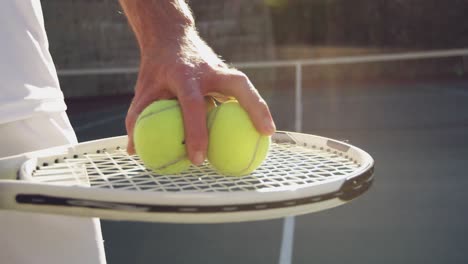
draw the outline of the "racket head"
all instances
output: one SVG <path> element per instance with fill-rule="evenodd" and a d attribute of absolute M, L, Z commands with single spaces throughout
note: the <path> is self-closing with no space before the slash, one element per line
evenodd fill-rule
<path fill-rule="evenodd" d="M 368 153 L 356 147 L 346 143 L 319 136 L 288 132 L 276 132 L 272 138 L 272 146 L 268 156 L 262 166 L 250 175 L 242 177 L 227 177 L 220 175 L 206 163 L 199 167 L 192 167 L 186 172 L 176 175 L 158 175 L 146 169 L 136 155 L 130 157 L 125 151 L 128 137 L 124 136 L 83 143 L 54 150 L 55 154 L 39 155 L 26 161 L 20 168 L 20 181 L 3 182 L 1 188 L 10 194 L 2 206 L 20 210 L 98 217 L 102 219 L 181 223 L 216 223 L 261 220 L 315 212 L 345 204 L 368 190 L 373 180 L 374 161 Z"/>

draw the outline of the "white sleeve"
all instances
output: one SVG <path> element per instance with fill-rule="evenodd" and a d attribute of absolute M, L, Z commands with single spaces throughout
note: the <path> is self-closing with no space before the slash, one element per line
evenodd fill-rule
<path fill-rule="evenodd" d="M 49 51 L 48 39 L 46 34 L 40 0 L 5 0 L 0 2 L 0 36 L 1 40 L 0 45 L 0 95 L 0 124 L 29 117 L 40 112 L 60 112 L 66 109 L 54 64 Z"/>

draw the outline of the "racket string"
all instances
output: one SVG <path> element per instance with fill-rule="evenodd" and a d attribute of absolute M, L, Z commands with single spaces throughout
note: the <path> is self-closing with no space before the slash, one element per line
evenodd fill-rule
<path fill-rule="evenodd" d="M 314 148 L 282 143 L 273 143 L 268 156 L 263 165 L 250 175 L 242 177 L 226 177 L 218 174 L 207 162 L 199 167 L 192 166 L 189 170 L 178 175 L 158 175 L 145 168 L 137 155 L 130 156 L 123 150 L 124 148 L 92 154 L 81 155 L 75 158 L 69 158 L 57 163 L 42 167 L 33 174 L 34 181 L 60 184 L 85 185 L 95 188 L 101 188 L 156 192 L 227 192 L 250 191 L 263 191 L 274 190 L 278 188 L 300 188 L 351 174 L 360 168 L 360 164 L 342 153 L 323 148 Z"/>

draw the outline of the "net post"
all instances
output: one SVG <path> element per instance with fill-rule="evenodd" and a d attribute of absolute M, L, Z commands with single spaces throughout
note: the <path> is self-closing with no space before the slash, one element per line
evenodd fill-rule
<path fill-rule="evenodd" d="M 295 131 L 297 132 L 301 132 L 302 130 L 302 117 L 303 113 L 302 104 L 302 66 L 300 62 L 295 63 Z"/>

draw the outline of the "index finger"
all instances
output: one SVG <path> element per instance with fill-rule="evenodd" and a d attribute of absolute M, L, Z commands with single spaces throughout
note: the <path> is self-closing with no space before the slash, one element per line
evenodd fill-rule
<path fill-rule="evenodd" d="M 266 135 L 270 135 L 274 133 L 276 129 L 273 119 L 267 104 L 245 74 L 236 70 L 228 69 L 224 69 L 217 73 L 214 86 L 216 91 L 225 95 L 234 97 L 238 100 L 240 105 L 247 111 L 254 125 L 259 132 Z"/>

